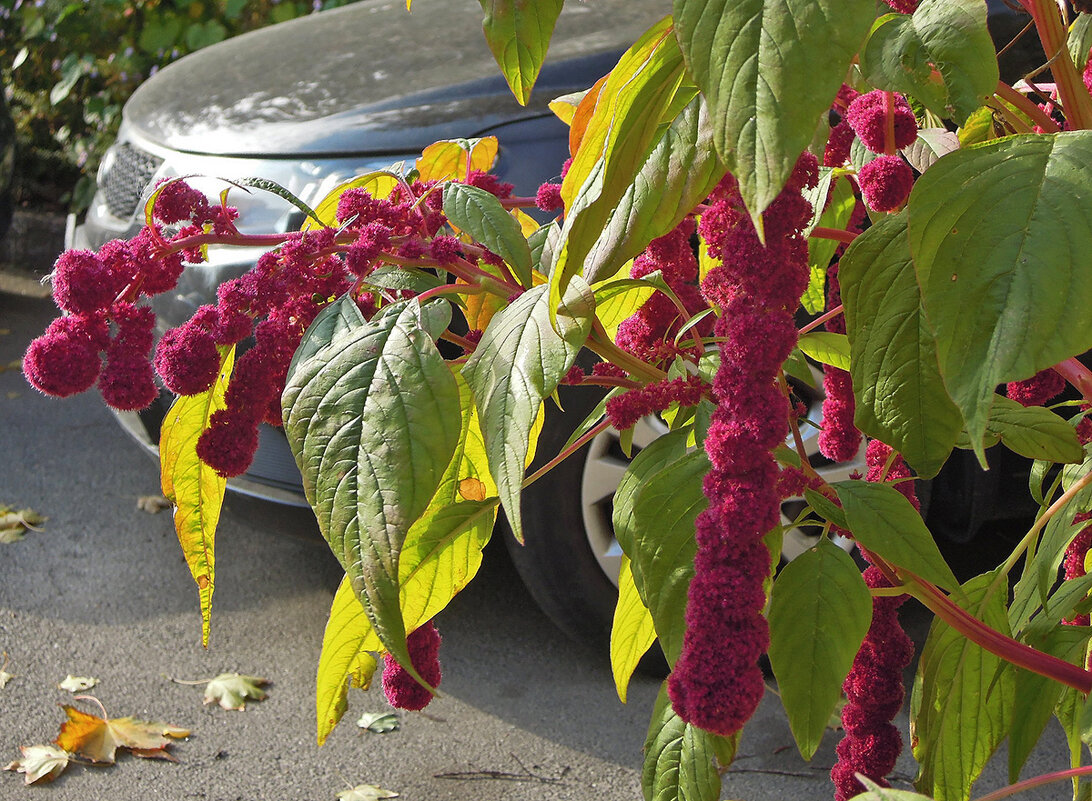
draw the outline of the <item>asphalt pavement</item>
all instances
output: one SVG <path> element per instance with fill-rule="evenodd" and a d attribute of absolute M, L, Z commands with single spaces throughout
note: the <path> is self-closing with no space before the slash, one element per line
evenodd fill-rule
<path fill-rule="evenodd" d="M 216 543 L 216 586 L 210 647 L 202 648 L 196 591 L 180 553 L 169 513 L 151 514 L 137 508 L 138 497 L 159 494 L 157 467 L 122 432 L 94 392 L 63 401 L 44 398 L 27 385 L 18 369 L 0 371 L 0 504 L 31 508 L 49 519 L 19 542 L 0 545 L 0 648 L 14 677 L 0 692 L 0 766 L 19 756 L 18 746 L 51 742 L 65 716 L 58 705 L 74 701 L 56 685 L 68 674 L 98 678 L 92 692 L 112 717 L 133 716 L 189 728 L 193 735 L 170 747 L 178 763 L 121 756 L 113 767 L 72 766 L 49 787 L 24 787 L 19 773 L 0 773 L 0 799 L 47 798 L 53 801 L 184 799 L 331 801 L 349 785 L 374 784 L 416 801 L 633 801 L 640 798 L 641 748 L 659 678 L 636 675 L 625 706 L 616 697 L 605 652 L 567 639 L 537 610 L 500 548 L 491 546 L 479 577 L 438 618 L 444 676 L 440 696 L 422 713 L 399 713 L 400 728 L 384 735 L 364 731 L 354 724 L 362 713 L 388 710 L 381 690 L 353 691 L 345 718 L 322 748 L 315 745 L 314 678 L 325 620 L 341 571 L 317 535 L 309 512 L 235 498 L 226 504 Z M 829 773 L 838 732 L 830 732 L 811 764 L 801 761 L 772 692 L 745 733 L 739 757 L 725 778 L 723 797 L 751 801 L 831 798 Z M 0 294 L 0 369 L 16 360 L 55 314 L 50 301 Z M 202 705 L 202 689 L 170 681 L 210 678 L 228 670 L 270 679 L 269 697 L 238 712 Z M 1034 773 L 1067 766 L 1059 729 L 1033 757 Z M 898 767 L 896 786 L 908 789 L 915 763 L 905 755 Z M 984 791 L 1003 784 L 1003 758 L 976 789 Z M 1067 786 L 1057 785 L 1029 798 L 1066 798 Z"/>

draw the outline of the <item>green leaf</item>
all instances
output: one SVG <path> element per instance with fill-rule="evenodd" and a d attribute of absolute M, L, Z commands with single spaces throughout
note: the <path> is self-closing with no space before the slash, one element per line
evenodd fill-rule
<path fill-rule="evenodd" d="M 855 801 L 935 801 L 930 797 L 909 791 L 897 790 L 879 785 L 865 776 L 859 777 L 868 791 L 854 796 Z"/>
<path fill-rule="evenodd" d="M 768 614 L 771 638 L 769 656 L 792 732 L 802 756 L 809 761 L 814 754 L 842 694 L 842 686 L 871 623 L 872 611 L 871 596 L 853 559 L 843 550 L 824 538 L 818 544 L 787 564 L 774 581 Z"/>
<path fill-rule="evenodd" d="M 214 542 L 226 485 L 226 480 L 198 458 L 196 451 L 197 442 L 215 412 L 225 407 L 224 396 L 233 367 L 235 348 L 220 348 L 221 362 L 219 375 L 211 388 L 199 394 L 177 398 L 162 423 L 159 447 L 162 492 L 175 505 L 174 525 L 187 564 L 198 587 L 202 620 L 202 644 L 207 647 L 210 633 L 212 596 L 214 590 L 215 568 Z"/>
<path fill-rule="evenodd" d="M 182 25 L 179 17 L 156 14 L 145 20 L 140 30 L 138 45 L 144 52 L 153 55 L 172 47 L 177 43 L 182 30 Z"/>
<path fill-rule="evenodd" d="M 1083 448 L 1077 438 L 1074 428 L 1065 420 L 1049 409 L 1039 406 L 1025 407 L 1016 401 L 1000 396 L 994 398 L 989 420 L 986 427 L 984 447 L 989 447 L 1001 441 L 1012 451 L 1030 459 L 1038 459 L 1061 463 L 1080 462 L 1083 458 Z M 960 447 L 971 447 L 969 438 L 961 437 Z"/>
<path fill-rule="evenodd" d="M 656 640 L 656 632 L 651 614 L 643 602 L 636 588 L 628 556 L 623 554 L 619 577 L 619 593 L 612 624 L 610 642 L 610 659 L 617 694 L 622 703 L 626 703 L 628 683 L 632 674 L 643 656 Z"/>
<path fill-rule="evenodd" d="M 994 93 L 999 77 L 994 45 L 987 27 L 987 8 L 978 0 L 923 0 L 912 15 L 888 14 L 877 20 L 860 56 L 860 64 L 865 80 L 877 88 L 901 93 L 913 97 L 938 116 L 961 124 Z"/>
<path fill-rule="evenodd" d="M 1067 42 L 1070 53 L 1071 59 L 1079 70 L 1083 70 L 1089 59 L 1090 50 L 1092 50 L 1092 14 L 1081 12 L 1072 24 L 1069 31 Z"/>
<path fill-rule="evenodd" d="M 601 233 L 588 253 L 581 271 L 586 280 L 592 282 L 616 273 L 623 264 L 640 253 L 650 241 L 671 232 L 696 204 L 704 200 L 724 175 L 725 169 L 711 146 L 712 125 L 703 99 L 699 96 L 693 99 L 665 130 L 608 216 Z"/>
<path fill-rule="evenodd" d="M 1092 158 L 1092 131 L 1077 131 L 1050 135 L 1015 136 L 948 154 L 918 180 L 909 200 L 909 239 L 928 323 L 936 335 L 939 366 L 949 394 L 961 410 L 981 462 L 985 458 L 981 446 L 997 384 L 1024 379 L 1071 356 L 1084 352 L 1092 341 L 1092 318 L 1084 312 L 1092 305 L 1092 264 L 1084 257 L 1092 248 L 1092 193 L 1086 192 L 1087 166 Z"/>
<path fill-rule="evenodd" d="M 551 395 L 572 365 L 590 330 L 595 302 L 589 287 L 580 280 L 573 280 L 557 313 L 557 330 L 551 325 L 548 288 L 545 284 L 530 289 L 493 317 L 475 351 L 461 371 L 472 389 L 480 418 L 490 470 L 494 478 L 513 533 L 522 542 L 522 530 L 519 500 L 531 432 L 543 399 Z"/>
<path fill-rule="evenodd" d="M 827 111 L 873 21 L 876 5 L 870 0 L 674 0 L 674 20 L 687 67 L 709 104 L 714 126 L 714 144 L 723 162 L 739 182 L 742 197 L 753 218 L 757 218 L 781 191 L 801 152 L 811 142 L 818 118 Z"/>
<path fill-rule="evenodd" d="M 382 646 L 347 575 L 342 580 L 334 597 L 324 633 L 316 680 L 316 705 L 317 743 L 321 746 L 347 710 L 347 694 L 350 681 L 355 680 L 358 686 L 367 686 L 376 667 L 376 661 L 367 652 L 381 650 Z"/>
<path fill-rule="evenodd" d="M 389 712 L 368 713 L 366 712 L 357 720 L 357 726 L 368 731 L 376 733 L 387 733 L 399 729 L 399 721 L 398 717 L 395 713 Z"/>
<path fill-rule="evenodd" d="M 849 524 L 841 507 L 819 492 L 809 487 L 804 490 L 805 499 L 815 512 L 834 525 L 843 529 L 849 529 Z"/>
<path fill-rule="evenodd" d="M 1009 736 L 1009 783 L 1017 783 L 1022 768 L 1036 745 L 1065 689 L 1064 685 L 1045 676 L 1026 670 L 1016 670 L 1012 719 L 1021 723 L 1013 726 Z M 1082 664 L 1090 632 L 1087 626 L 1058 626 L 1040 641 L 1032 643 L 1035 648 L 1077 665 Z"/>
<path fill-rule="evenodd" d="M 994 111 L 986 105 L 975 111 L 958 131 L 957 134 L 961 148 L 982 143 L 996 138 L 994 119 Z"/>
<path fill-rule="evenodd" d="M 840 179 L 831 171 L 825 171 L 828 181 L 834 180 L 828 204 L 826 191 L 813 196 L 813 205 L 818 206 L 818 218 L 814 221 L 817 226 L 839 230 L 847 228 L 857 201 L 849 179 Z M 836 240 L 821 238 L 808 238 L 808 252 L 810 275 L 809 285 L 801 300 L 806 310 L 812 314 L 822 312 L 826 305 L 826 280 L 827 268 L 840 243 Z"/>
<path fill-rule="evenodd" d="M 864 434 L 881 440 L 902 454 L 919 475 L 930 478 L 938 472 L 954 446 L 963 425 L 962 415 L 949 397 L 936 364 L 936 344 L 921 307 L 920 293 L 908 249 L 905 214 L 887 216 L 854 240 L 840 261 L 839 274 L 848 335 L 852 346 L 851 372 L 856 400 L 855 424 Z"/>
<path fill-rule="evenodd" d="M 544 60 L 556 21 L 565 0 L 479 0 L 485 15 L 483 26 L 487 42 L 513 94 L 521 105 L 526 105 Z"/>
<path fill-rule="evenodd" d="M 960 148 L 961 144 L 958 135 L 943 128 L 926 128 L 918 131 L 918 135 L 915 141 L 901 151 L 913 168 L 919 172 L 923 173 L 939 160 L 943 156 Z"/>
<path fill-rule="evenodd" d="M 921 768 L 915 786 L 940 801 L 967 801 L 970 788 L 999 744 L 1010 731 L 1014 686 L 1013 672 L 1004 668 L 1001 659 L 978 646 L 939 619 L 935 619 L 922 651 L 912 705 L 912 725 L 917 735 L 913 750 Z M 1001 634 L 1008 634 L 1004 592 L 995 592 L 988 599 L 984 596 L 996 576 L 991 572 L 972 579 L 963 586 L 966 600 L 959 602 L 967 611 Z"/>
<path fill-rule="evenodd" d="M 619 542 L 624 552 L 629 555 L 636 588 L 652 615 L 661 645 L 669 663 L 673 665 L 682 649 L 687 591 L 694 572 L 693 560 L 696 549 L 694 530 L 696 517 L 708 505 L 701 486 L 703 476 L 710 470 L 708 458 L 703 450 L 688 451 L 666 463 L 664 458 L 677 452 L 681 442 L 685 447 L 685 431 L 681 430 L 660 438 L 637 455 L 619 487 L 620 503 L 616 494 L 614 521 Z"/>
<path fill-rule="evenodd" d="M 843 508 L 849 529 L 860 544 L 893 564 L 906 569 L 918 576 L 944 589 L 953 590 L 958 583 L 917 511 L 903 495 L 891 485 L 857 480 L 848 480 L 833 484 Z"/>
<path fill-rule="evenodd" d="M 719 737 L 685 722 L 675 714 L 668 697 L 665 684 L 657 697 L 644 747 L 645 758 L 642 776 L 642 785 L 646 801 L 715 801 L 720 797 L 721 781 L 716 764 L 723 759 L 730 763 L 738 744 L 739 734 L 729 738 Z"/>
<path fill-rule="evenodd" d="M 675 118 L 683 108 L 676 106 L 681 99 L 688 103 L 697 91 L 686 80 L 682 57 L 672 32 L 670 18 L 666 18 L 649 30 L 624 54 L 610 74 L 598 95 L 596 105 L 561 187 L 566 210 L 562 244 L 551 270 L 552 294 L 559 298 L 570 277 L 583 269 L 585 260 L 644 164 L 655 141 L 662 135 L 661 126 Z M 589 282 L 608 276 L 589 271 L 583 274 Z"/>
<path fill-rule="evenodd" d="M 460 427 L 458 386 L 428 332 L 438 322 L 428 319 L 451 309 L 444 304 L 423 308 L 415 300 L 393 305 L 369 323 L 338 335 L 308 359 L 294 363 L 283 394 L 284 428 L 303 479 L 304 490 L 318 520 L 320 530 L 345 569 L 384 647 L 411 672 L 399 599 L 399 557 L 409 528 L 426 510 L 456 449 Z"/>
<path fill-rule="evenodd" d="M 798 346 L 801 351 L 808 356 L 823 364 L 828 364 L 843 370 L 850 370 L 850 345 L 847 335 L 823 331 L 813 331 L 801 336 L 798 341 Z"/>
<path fill-rule="evenodd" d="M 452 223 L 479 243 L 500 257 L 514 269 L 516 277 L 525 289 L 531 286 L 532 255 L 527 241 L 524 237 L 519 223 L 501 204 L 497 196 L 477 187 L 459 183 L 449 183 L 443 189 L 443 205 L 444 213 Z"/>
<path fill-rule="evenodd" d="M 621 323 L 638 311 L 653 294 L 657 287 L 640 279 L 621 279 L 592 285 L 596 302 L 596 315 L 612 340 L 616 337 L 618 328 Z"/>

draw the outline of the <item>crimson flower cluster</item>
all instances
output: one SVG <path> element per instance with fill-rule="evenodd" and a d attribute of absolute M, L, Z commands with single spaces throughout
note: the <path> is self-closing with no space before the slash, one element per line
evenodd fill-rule
<path fill-rule="evenodd" d="M 385 654 L 381 685 L 388 701 L 392 707 L 414 711 L 422 710 L 433 698 L 432 693 L 420 684 L 390 655 Z M 442 677 L 438 654 L 441 638 L 433 623 L 429 621 L 407 636 L 407 646 L 413 666 L 420 676 L 434 688 L 438 686 Z"/>
<path fill-rule="evenodd" d="M 831 772 L 836 801 L 843 801 L 866 791 L 854 774 L 861 773 L 882 786 L 888 786 L 885 778 L 893 769 L 903 746 L 901 733 L 891 722 L 901 707 L 904 696 L 902 673 L 913 657 L 913 644 L 899 623 L 897 610 L 908 596 L 874 596 L 872 623 L 843 685 L 847 701 L 841 713 L 845 735 L 837 747 L 838 760 Z M 872 440 L 866 449 L 867 480 L 897 482 L 896 487 L 920 511 L 913 485 L 912 475 L 902 458 L 880 440 Z M 864 572 L 864 580 L 871 589 L 893 586 L 876 566 L 872 564 Z M 862 548 L 862 555 L 871 562 L 870 554 Z"/>
<path fill-rule="evenodd" d="M 1063 376 L 1052 369 L 1047 369 L 1039 372 L 1031 378 L 1021 381 L 1009 382 L 1006 386 L 1006 395 L 1026 407 L 1044 405 L 1057 396 L 1065 389 L 1066 382 Z"/>
<path fill-rule="evenodd" d="M 850 461 L 857 453 L 860 447 L 862 436 L 854 423 L 855 403 L 850 372 L 830 365 L 824 365 L 823 427 L 818 436 L 818 447 L 822 455 L 836 462 Z M 837 265 L 831 265 L 827 274 L 827 310 L 841 306 L 840 286 L 837 276 Z M 845 318 L 840 315 L 826 322 L 827 330 L 836 333 L 846 334 Z"/>
<path fill-rule="evenodd" d="M 674 709 L 683 720 L 723 736 L 737 732 L 754 712 L 766 688 L 757 660 L 769 645 L 768 623 L 762 613 L 766 598 L 763 584 L 771 569 L 771 558 L 762 538 L 779 520 L 778 471 L 770 452 L 788 435 L 789 402 L 776 382 L 781 364 L 790 353 L 797 336 L 793 313 L 808 281 L 807 245 L 801 233 L 813 210 L 800 191 L 817 183 L 817 160 L 804 153 L 785 188 L 763 215 L 766 245 L 760 241 L 732 176 L 725 178 L 712 194 L 698 228 L 712 255 L 723 262 L 709 272 L 701 287 L 708 302 L 722 311 L 713 331 L 720 340 L 721 364 L 712 387 L 717 404 L 704 445 L 712 463 L 702 485 L 709 505 L 697 518 L 695 574 L 689 588 L 683 649 L 667 685 Z"/>
<path fill-rule="evenodd" d="M 862 167 L 858 174 L 858 183 L 869 207 L 879 212 L 891 212 L 901 207 L 909 196 L 914 180 L 913 169 L 899 156 L 888 153 L 908 146 L 916 140 L 918 128 L 914 114 L 905 98 L 895 93 L 876 90 L 858 96 L 847 106 L 845 121 L 866 148 L 878 155 Z M 845 132 L 840 132 L 839 144 L 845 136 Z"/>
<path fill-rule="evenodd" d="M 674 402 L 684 407 L 696 405 L 700 401 L 706 384 L 699 376 L 684 377 L 669 379 L 626 392 L 621 395 L 611 398 L 606 403 L 606 413 L 613 427 L 620 431 L 630 428 L 642 417 L 665 410 Z"/>

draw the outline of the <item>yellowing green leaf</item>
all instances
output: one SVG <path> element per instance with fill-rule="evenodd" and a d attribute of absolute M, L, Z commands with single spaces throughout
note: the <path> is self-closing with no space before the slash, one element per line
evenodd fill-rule
<path fill-rule="evenodd" d="M 36 528 L 48 519 L 29 509 L 17 509 L 4 505 L 0 505 L 0 544 L 10 544 L 23 539 L 27 530 L 40 530 Z"/>
<path fill-rule="evenodd" d="M 211 618 L 211 603 L 214 587 L 214 540 L 226 484 L 225 479 L 199 459 L 196 452 L 197 441 L 215 411 L 224 408 L 224 395 L 233 367 L 234 351 L 233 347 L 221 350 L 221 364 L 219 376 L 210 389 L 196 395 L 178 397 L 162 423 L 160 442 L 161 480 L 163 494 L 175 504 L 174 524 L 187 564 L 198 587 L 202 619 L 202 642 L 207 648 Z"/>
<path fill-rule="evenodd" d="M 54 744 L 66 751 L 80 755 L 94 762 L 113 764 L 117 748 L 129 749 L 134 754 L 145 758 L 174 759 L 166 750 L 172 738 L 181 738 L 189 736 L 189 730 L 162 723 L 139 720 L 129 717 L 108 719 L 85 713 L 71 706 L 62 706 L 68 718 L 63 724 Z"/>
<path fill-rule="evenodd" d="M 492 135 L 483 138 L 440 140 L 426 147 L 416 162 L 416 167 L 422 180 L 442 181 L 451 180 L 463 180 L 469 171 L 474 170 L 485 172 L 489 171 L 495 162 L 498 151 L 498 139 Z"/>
<path fill-rule="evenodd" d="M 628 684 L 631 676 L 642 656 L 655 641 L 656 635 L 652 615 L 642 601 L 635 585 L 629 558 L 623 554 L 619 577 L 619 596 L 614 615 L 610 643 L 611 664 L 617 693 L 621 702 L 626 703 Z"/>
<path fill-rule="evenodd" d="M 379 170 L 352 178 L 337 185 L 319 202 L 315 209 L 315 214 L 322 226 L 335 227 L 339 224 L 335 215 L 341 195 L 348 189 L 364 188 L 371 196 L 378 199 L 385 198 L 399 185 L 398 177 L 392 172 Z M 300 228 L 304 231 L 321 227 L 313 218 L 308 217 Z"/>
<path fill-rule="evenodd" d="M 362 605 L 352 587 L 349 578 L 344 576 L 334 598 L 324 635 L 316 682 L 317 742 L 321 746 L 347 710 L 347 694 L 350 675 L 356 666 L 362 678 L 367 675 L 366 662 L 361 663 L 361 655 L 380 650 L 382 646 L 370 623 Z M 375 659 L 371 660 L 371 671 L 375 670 Z"/>
<path fill-rule="evenodd" d="M 545 58 L 550 39 L 565 0 L 537 0 L 531 3 L 524 0 L 479 0 L 485 15 L 483 27 L 488 44 L 514 96 L 521 105 L 526 105 Z"/>

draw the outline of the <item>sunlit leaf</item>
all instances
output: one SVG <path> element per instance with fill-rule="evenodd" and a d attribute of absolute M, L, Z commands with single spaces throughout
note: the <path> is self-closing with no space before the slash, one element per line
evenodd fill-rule
<path fill-rule="evenodd" d="M 616 690 L 620 700 L 626 703 L 629 680 L 644 654 L 656 640 L 655 628 L 651 614 L 645 606 L 635 586 L 628 556 L 623 554 L 619 577 L 619 593 L 612 624 L 610 642 L 610 658 Z"/>
<path fill-rule="evenodd" d="M 23 755 L 21 759 L 13 761 L 5 766 L 4 770 L 24 773 L 24 783 L 28 785 L 36 783 L 46 783 L 51 781 L 64 771 L 68 764 L 71 754 L 53 745 L 37 745 L 35 746 L 21 746 L 20 750 Z"/>
<path fill-rule="evenodd" d="M 556 21 L 565 0 L 479 0 L 485 15 L 483 26 L 487 42 L 514 96 L 521 105 L 526 105 L 544 60 Z"/>
<path fill-rule="evenodd" d="M 813 331 L 801 336 L 798 341 L 798 347 L 803 353 L 821 363 L 830 365 L 843 370 L 850 370 L 850 348 L 849 341 L 846 335 L 823 331 Z"/>
<path fill-rule="evenodd" d="M 426 147 L 416 162 L 416 167 L 423 181 L 465 180 L 468 172 L 474 170 L 486 173 L 494 166 L 498 151 L 498 140 L 494 135 L 479 138 L 440 140 Z"/>
<path fill-rule="evenodd" d="M 198 458 L 196 451 L 197 441 L 215 412 L 225 407 L 224 396 L 233 367 L 235 350 L 233 346 L 221 349 L 220 373 L 211 388 L 196 395 L 177 397 L 163 421 L 160 436 L 161 483 L 163 494 L 175 504 L 174 525 L 185 559 L 198 588 L 202 620 L 202 642 L 206 647 L 209 639 L 215 572 L 215 535 L 226 485 L 226 480 Z"/>
<path fill-rule="evenodd" d="M 382 646 L 347 576 L 344 576 L 335 595 L 325 629 L 316 679 L 317 740 L 320 747 L 347 710 L 347 694 L 351 673 L 363 657 L 367 668 L 369 658 L 371 671 L 375 671 L 376 663 L 366 652 L 381 650 Z"/>
<path fill-rule="evenodd" d="M 477 187 L 458 183 L 449 183 L 443 189 L 443 203 L 444 213 L 452 223 L 480 244 L 505 260 L 513 269 L 521 285 L 527 289 L 531 286 L 532 255 L 519 223 L 503 206 L 495 195 Z"/>
<path fill-rule="evenodd" d="M 261 688 L 269 684 L 269 680 L 261 677 L 243 675 L 233 672 L 220 674 L 209 682 L 206 686 L 203 700 L 204 704 L 216 703 L 225 710 L 241 711 L 245 709 L 247 700 L 264 700 L 267 696 L 267 692 Z"/>
<path fill-rule="evenodd" d="M 357 727 L 376 733 L 387 733 L 399 729 L 399 720 L 396 714 L 389 712 L 380 712 L 378 713 L 364 713 L 357 721 Z"/>
<path fill-rule="evenodd" d="M 98 763 L 114 763 L 117 749 L 124 748 L 141 757 L 174 760 L 173 756 L 166 750 L 172 739 L 190 736 L 188 730 L 162 723 L 139 720 L 130 717 L 107 719 L 85 713 L 71 706 L 61 706 L 68 718 L 53 744 L 64 750 Z"/>
<path fill-rule="evenodd" d="M 308 216 L 300 228 L 305 231 L 323 226 L 335 228 L 338 224 L 336 213 L 341 195 L 346 191 L 359 188 L 365 190 L 373 197 L 379 199 L 386 198 L 399 184 L 398 177 L 389 171 L 374 171 L 347 180 L 339 184 L 329 191 L 317 205 L 312 216 Z"/>
<path fill-rule="evenodd" d="M 645 757 L 642 775 L 642 784 L 646 798 L 658 801 L 716 801 L 720 796 L 721 782 L 717 764 L 726 767 L 734 756 L 739 739 L 738 734 L 730 738 L 719 737 L 685 722 L 675 714 L 668 697 L 665 683 L 656 700 L 644 748 Z"/>

